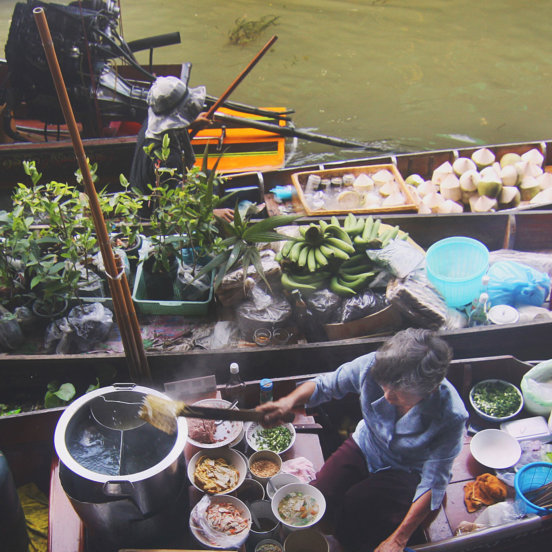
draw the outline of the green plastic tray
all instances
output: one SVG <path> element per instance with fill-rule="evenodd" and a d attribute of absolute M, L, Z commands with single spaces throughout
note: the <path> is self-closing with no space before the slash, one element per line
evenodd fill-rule
<path fill-rule="evenodd" d="M 213 284 L 211 284 L 208 298 L 203 301 L 183 301 L 177 300 L 169 301 L 153 300 L 145 298 L 146 292 L 145 280 L 143 274 L 143 270 L 142 263 L 139 263 L 137 269 L 132 296 L 137 312 L 144 314 L 157 314 L 182 315 L 195 316 L 207 314 L 210 303 L 213 298 Z"/>

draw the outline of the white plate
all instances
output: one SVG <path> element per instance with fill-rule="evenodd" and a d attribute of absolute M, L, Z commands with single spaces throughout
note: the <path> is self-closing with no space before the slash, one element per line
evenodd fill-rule
<path fill-rule="evenodd" d="M 506 469 L 516 464 L 521 456 L 521 448 L 519 442 L 509 434 L 504 431 L 496 429 L 488 429 L 477 432 L 471 440 L 470 445 L 470 450 L 472 455 L 478 462 L 487 467 L 495 469 Z"/>
<path fill-rule="evenodd" d="M 258 431 L 264 429 L 261 425 L 254 422 L 249 422 L 245 427 L 245 432 L 246 440 L 249 446 L 255 451 L 261 450 L 258 446 L 256 440 L 256 435 Z M 282 425 L 290 430 L 291 434 L 291 440 L 289 446 L 285 450 L 277 451 L 273 451 L 279 453 L 277 454 L 282 454 L 290 449 L 293 445 L 295 441 L 296 437 L 296 432 L 294 427 L 292 423 L 282 424 Z"/>
<path fill-rule="evenodd" d="M 193 520 L 198 517 L 197 514 L 198 504 L 193 508 L 190 514 L 189 525 L 193 535 L 206 549 L 222 549 L 226 550 L 229 548 L 223 544 L 228 542 L 228 538 L 232 538 L 233 542 L 231 549 L 234 550 L 239 548 L 248 537 L 251 525 L 251 515 L 249 510 L 245 504 L 235 497 L 230 495 L 226 496 L 209 496 L 210 502 L 229 502 L 236 506 L 248 520 L 248 528 L 234 538 L 222 534 L 220 539 L 208 539 L 200 527 Z"/>
<path fill-rule="evenodd" d="M 205 449 L 212 448 L 217 448 L 229 445 L 235 441 L 240 435 L 243 430 L 243 422 L 239 421 L 225 421 L 216 427 L 215 436 L 216 441 L 212 443 L 202 443 L 193 439 L 188 435 L 188 442 L 196 447 Z M 230 402 L 222 399 L 205 399 L 196 402 L 192 405 L 213 407 L 220 408 L 228 408 L 231 404 Z"/>

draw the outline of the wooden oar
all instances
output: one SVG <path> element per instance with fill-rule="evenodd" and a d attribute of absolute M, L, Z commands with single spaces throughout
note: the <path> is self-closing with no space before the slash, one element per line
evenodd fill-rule
<path fill-rule="evenodd" d="M 41 38 L 47 60 L 63 114 L 72 139 L 73 147 L 83 179 L 100 248 L 113 301 L 113 305 L 132 379 L 137 382 L 146 383 L 151 382 L 151 376 L 147 359 L 143 345 L 139 325 L 132 301 L 128 284 L 124 270 L 119 270 L 111 246 L 109 236 L 95 187 L 93 183 L 88 163 L 62 75 L 43 7 L 38 7 L 33 9 L 34 16 Z"/>
<path fill-rule="evenodd" d="M 249 63 L 245 68 L 234 80 L 217 100 L 209 109 L 202 118 L 211 120 L 217 110 L 237 87 L 241 82 L 276 41 L 278 37 L 275 34 L 263 47 Z M 194 137 L 200 129 L 198 128 L 193 128 L 190 132 L 190 139 Z"/>
<path fill-rule="evenodd" d="M 296 137 L 298 138 L 344 148 L 354 148 L 368 151 L 385 152 L 396 151 L 396 148 L 391 147 L 379 142 L 374 142 L 364 143 L 313 133 L 303 129 L 299 129 L 289 126 L 281 126 L 274 124 L 220 113 L 216 113 L 214 118 L 222 122 L 230 123 L 239 127 L 249 127 L 258 129 L 288 137 Z"/>

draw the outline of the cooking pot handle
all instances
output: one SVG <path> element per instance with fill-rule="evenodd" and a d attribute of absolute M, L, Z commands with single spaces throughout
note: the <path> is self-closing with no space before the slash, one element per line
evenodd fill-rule
<path fill-rule="evenodd" d="M 104 494 L 108 496 L 127 497 L 131 497 L 134 492 L 134 486 L 131 481 L 123 480 L 119 480 L 115 481 L 106 481 L 103 486 L 103 490 Z"/>

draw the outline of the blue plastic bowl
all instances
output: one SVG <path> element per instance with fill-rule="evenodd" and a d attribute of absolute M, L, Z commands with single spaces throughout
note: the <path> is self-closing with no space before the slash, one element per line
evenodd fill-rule
<path fill-rule="evenodd" d="M 546 462 L 533 462 L 524 466 L 515 474 L 514 485 L 516 493 L 516 501 L 523 512 L 537 514 L 541 516 L 552 514 L 552 509 L 544 508 L 537 506 L 527 499 L 525 493 L 548 483 L 552 482 L 552 463 Z"/>
<path fill-rule="evenodd" d="M 489 259 L 489 252 L 485 245 L 474 239 L 460 236 L 443 239 L 430 246 L 426 254 L 426 273 L 429 280 L 443 296 L 448 307 L 462 307 L 472 302 L 481 293 L 482 279 L 488 269 Z"/>

